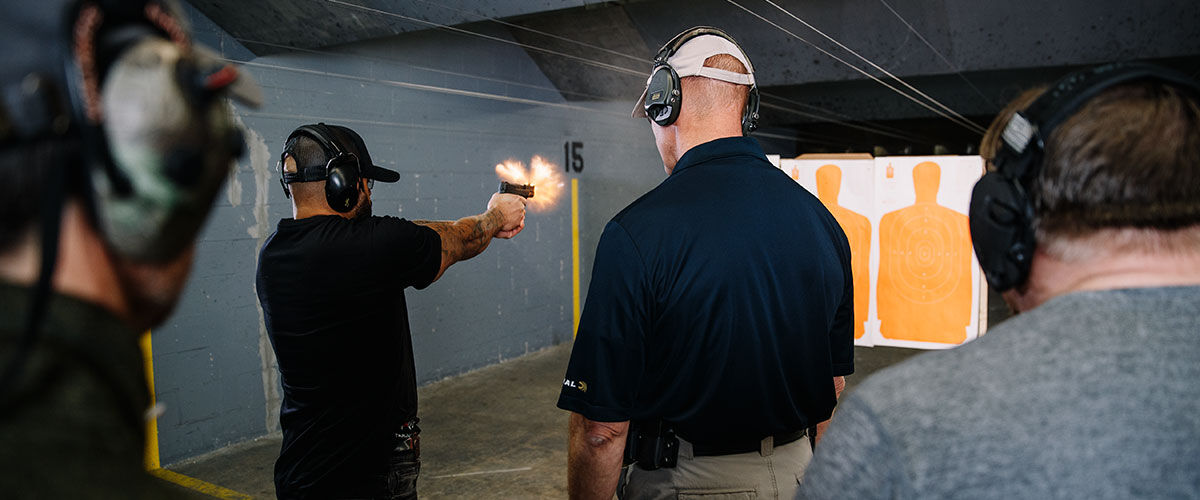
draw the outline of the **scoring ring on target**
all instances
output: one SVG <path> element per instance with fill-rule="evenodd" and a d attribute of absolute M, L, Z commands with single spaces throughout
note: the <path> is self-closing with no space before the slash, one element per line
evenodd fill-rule
<path fill-rule="evenodd" d="M 949 221 L 923 210 L 902 210 L 897 213 L 897 237 L 891 252 L 896 254 L 898 266 L 892 270 L 898 290 L 912 302 L 921 303 L 937 303 L 945 300 L 955 291 L 962 277 L 953 264 L 963 243 Z"/>

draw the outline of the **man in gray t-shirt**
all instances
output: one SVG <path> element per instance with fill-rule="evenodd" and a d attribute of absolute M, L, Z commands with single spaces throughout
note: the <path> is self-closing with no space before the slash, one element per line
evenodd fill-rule
<path fill-rule="evenodd" d="M 980 149 L 991 171 L 977 184 L 972 198 L 971 229 L 976 252 L 989 281 L 1020 314 L 963 348 L 923 355 L 874 375 L 842 401 L 802 482 L 800 498 L 1200 498 L 1200 232 L 1200 88 L 1186 77 L 1148 65 L 1116 64 L 1075 73 L 1052 88 L 1028 91 L 1002 111 L 984 138 Z"/>

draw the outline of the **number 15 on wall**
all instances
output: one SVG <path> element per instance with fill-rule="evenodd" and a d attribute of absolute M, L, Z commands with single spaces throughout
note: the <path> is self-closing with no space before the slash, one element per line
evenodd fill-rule
<path fill-rule="evenodd" d="M 584 167 L 584 161 L 582 157 L 583 142 L 579 141 L 566 141 L 564 144 L 564 171 L 569 172 L 573 170 L 577 173 L 582 171 Z"/>

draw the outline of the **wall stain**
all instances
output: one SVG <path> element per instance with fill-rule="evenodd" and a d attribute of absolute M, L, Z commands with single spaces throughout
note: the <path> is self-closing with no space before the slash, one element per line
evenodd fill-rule
<path fill-rule="evenodd" d="M 228 178 L 227 186 L 227 198 L 231 206 L 235 207 L 240 206 L 242 194 L 242 184 L 237 175 L 238 171 L 237 165 L 235 164 Z"/>
<path fill-rule="evenodd" d="M 271 223 L 268 210 L 269 195 L 272 184 L 271 157 L 268 146 L 261 134 L 245 125 L 240 116 L 235 119 L 245 132 L 250 168 L 254 175 L 255 189 L 255 198 L 253 212 L 255 223 L 247 228 L 247 233 L 257 241 L 253 248 L 256 269 L 259 250 L 271 232 Z M 281 401 L 279 378 L 276 359 L 265 328 L 265 319 L 261 307 L 256 300 L 256 309 L 258 313 L 258 346 L 266 410 L 265 415 L 265 426 L 267 433 L 276 433 L 280 432 L 278 415 Z M 239 182 L 238 187 L 239 204 L 241 187 Z M 255 286 L 252 280 L 250 286 Z"/>
<path fill-rule="evenodd" d="M 231 166 L 231 170 L 227 178 L 226 189 L 227 199 L 231 206 L 236 207 L 241 206 L 242 198 L 243 186 L 238 174 L 241 169 L 240 162 L 236 162 Z M 234 117 L 240 127 L 245 129 L 244 125 L 236 114 L 236 108 L 231 104 L 229 104 L 230 112 Z"/>

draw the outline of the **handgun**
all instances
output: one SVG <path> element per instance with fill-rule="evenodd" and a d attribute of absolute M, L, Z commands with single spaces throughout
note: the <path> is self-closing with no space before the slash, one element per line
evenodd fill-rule
<path fill-rule="evenodd" d="M 530 184 L 520 184 L 510 183 L 506 181 L 502 181 L 499 188 L 499 192 L 517 195 L 528 199 L 534 197 L 534 186 Z"/>

